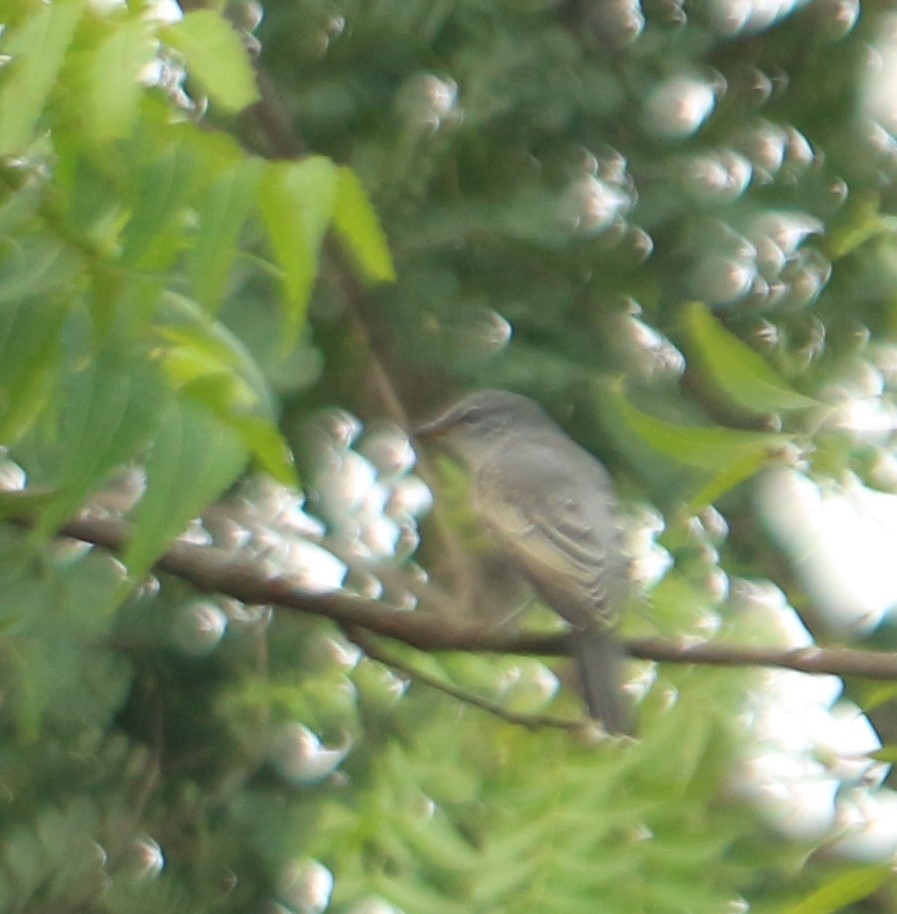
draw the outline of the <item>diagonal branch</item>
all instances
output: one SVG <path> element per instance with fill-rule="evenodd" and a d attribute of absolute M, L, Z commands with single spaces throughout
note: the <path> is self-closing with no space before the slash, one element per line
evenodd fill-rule
<path fill-rule="evenodd" d="M 346 632 L 347 636 L 370 658 L 388 666 L 411 679 L 450 696 L 466 704 L 480 709 L 510 723 L 522 725 L 532 729 L 549 727 L 571 731 L 583 730 L 583 720 L 560 718 L 548 715 L 537 715 L 514 712 L 497 703 L 485 699 L 452 685 L 446 681 L 430 675 L 406 663 L 394 655 L 382 649 L 367 631 L 357 626 L 348 626 Z"/>
<path fill-rule="evenodd" d="M 451 650 L 551 656 L 571 654 L 568 634 L 511 633 L 489 628 L 453 623 L 431 613 L 398 611 L 375 601 L 345 593 L 315 595 L 300 591 L 288 577 L 265 577 L 256 565 L 216 548 L 178 541 L 157 561 L 155 569 L 177 576 L 201 591 L 226 594 L 248 604 L 268 604 L 330 618 L 345 629 L 360 628 L 429 652 Z M 678 643 L 662 639 L 642 638 L 624 641 L 624 648 L 631 657 L 659 662 L 727 666 L 761 666 L 787 669 L 814 674 L 827 674 L 897 682 L 897 653 L 847 649 L 826 649 L 815 647 L 789 649 L 708 642 Z M 62 526 L 60 533 L 118 553 L 122 552 L 130 534 L 130 525 L 121 520 L 82 514 Z M 27 519 L 18 518 L 15 522 L 28 527 Z"/>

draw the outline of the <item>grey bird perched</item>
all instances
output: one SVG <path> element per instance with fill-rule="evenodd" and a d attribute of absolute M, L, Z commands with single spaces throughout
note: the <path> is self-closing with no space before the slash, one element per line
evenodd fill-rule
<path fill-rule="evenodd" d="M 591 718 L 600 720 L 609 734 L 631 733 L 631 723 L 618 678 L 621 650 L 612 632 L 628 588 L 628 565 L 620 547 L 616 497 L 610 476 L 602 465 L 555 424 L 534 400 L 501 390 L 484 390 L 465 397 L 436 418 L 417 429 L 419 437 L 440 436 L 471 471 L 477 508 L 498 542 L 545 602 L 570 623 L 585 701 Z"/>

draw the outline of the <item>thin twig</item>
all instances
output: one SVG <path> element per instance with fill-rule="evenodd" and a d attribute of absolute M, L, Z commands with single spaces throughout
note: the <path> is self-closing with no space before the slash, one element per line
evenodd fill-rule
<path fill-rule="evenodd" d="M 413 680 L 452 697 L 463 703 L 480 709 L 509 723 L 535 729 L 548 727 L 570 731 L 580 731 L 584 721 L 554 717 L 549 715 L 519 713 L 509 710 L 501 705 L 452 685 L 446 681 L 417 669 L 389 652 L 383 650 L 365 630 L 357 626 L 346 626 L 346 634 L 364 653 L 367 657 L 384 664 Z"/>

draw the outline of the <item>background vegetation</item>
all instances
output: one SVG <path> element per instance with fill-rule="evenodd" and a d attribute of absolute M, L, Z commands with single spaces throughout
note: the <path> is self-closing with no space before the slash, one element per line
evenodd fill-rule
<path fill-rule="evenodd" d="M 888 618 L 845 619 L 801 561 L 804 539 L 784 530 L 777 503 L 812 535 L 797 495 L 894 489 L 896 106 L 892 103 L 897 9 L 890 2 L 680 3 L 675 0 L 273 0 L 216 7 L 7 0 L 0 39 L 0 511 L 0 909 L 11 912 L 557 912 L 885 911 L 894 908 L 892 794 L 886 782 L 894 686 L 853 678 L 839 706 L 840 681 L 745 665 L 751 645 L 891 644 Z M 533 395 L 612 469 L 625 503 L 640 590 L 627 616 L 641 734 L 636 744 L 593 743 L 576 723 L 581 715 L 550 613 L 530 606 L 470 517 L 458 468 L 432 453 L 416 459 L 404 429 L 463 390 L 492 385 Z M 732 647 L 725 664 L 655 662 L 648 636 L 674 640 L 665 657 L 706 641 Z M 873 716 L 883 748 L 858 708 Z"/>

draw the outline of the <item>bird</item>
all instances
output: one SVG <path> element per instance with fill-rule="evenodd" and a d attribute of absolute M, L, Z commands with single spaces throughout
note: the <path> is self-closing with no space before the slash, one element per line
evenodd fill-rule
<path fill-rule="evenodd" d="M 467 395 L 415 430 L 417 438 L 441 440 L 471 473 L 474 505 L 498 546 L 546 604 L 569 623 L 585 703 L 590 717 L 612 735 L 633 735 L 631 716 L 619 679 L 623 650 L 614 633 L 629 587 L 628 561 L 622 548 L 618 501 L 611 476 L 602 464 L 555 423 L 537 402 L 519 394 L 501 390 L 482 390 Z"/>

